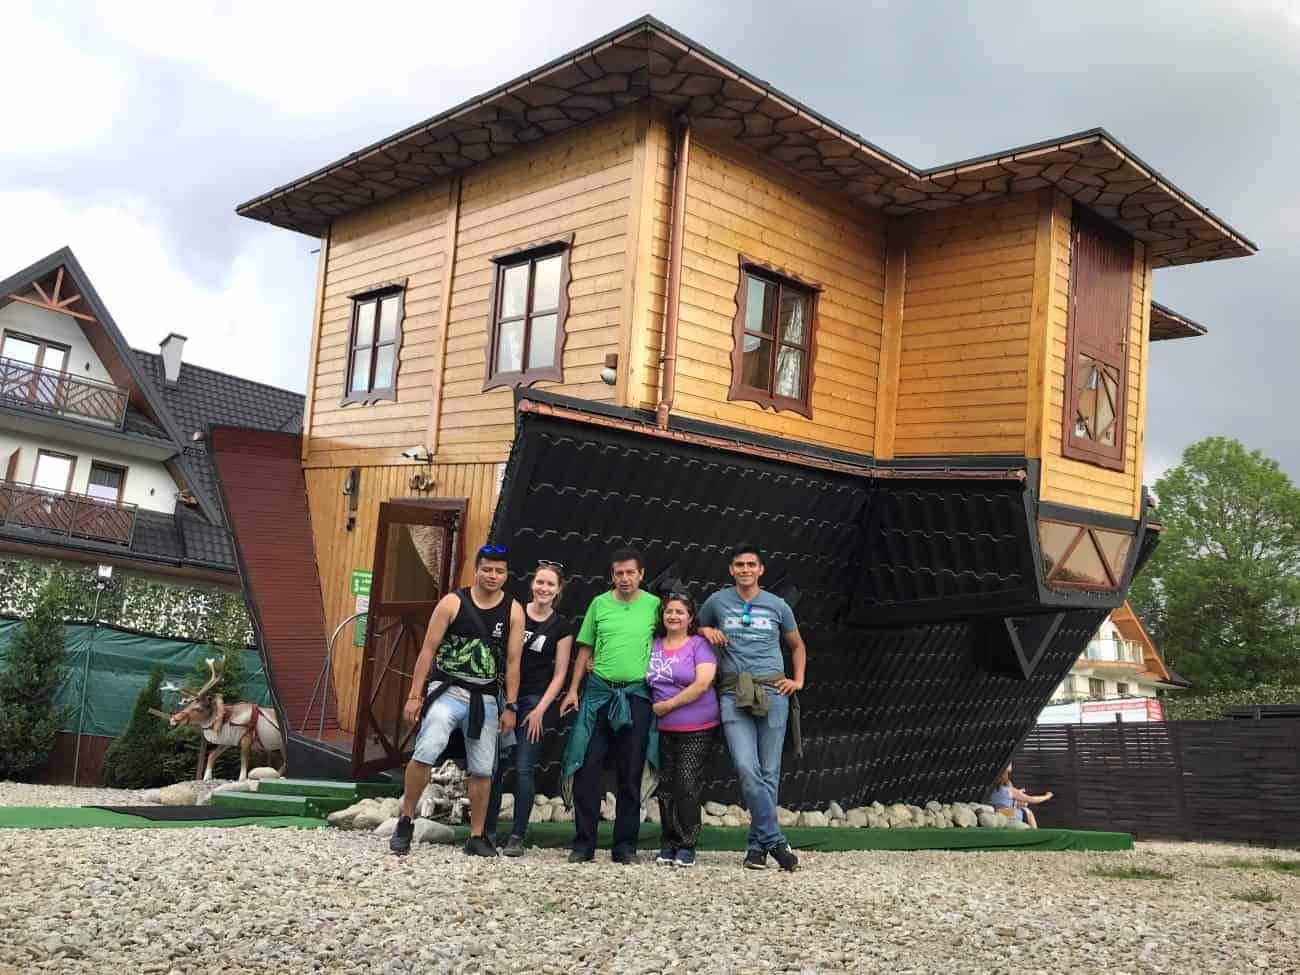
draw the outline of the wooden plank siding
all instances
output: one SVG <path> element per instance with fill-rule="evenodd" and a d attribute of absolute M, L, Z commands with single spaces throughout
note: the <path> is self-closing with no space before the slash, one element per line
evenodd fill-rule
<path fill-rule="evenodd" d="M 687 193 L 674 413 L 810 443 L 867 454 L 873 446 L 884 280 L 884 219 L 843 205 L 741 150 L 696 140 L 691 145 Z M 728 402 L 740 254 L 820 285 L 816 339 L 817 353 L 811 390 L 812 418 L 766 410 L 750 402 Z M 666 262 L 668 228 L 656 221 L 655 257 Z M 670 169 L 659 186 L 664 195 L 672 193 Z"/>
<path fill-rule="evenodd" d="M 406 497 L 469 499 L 465 542 L 466 564 L 461 566 L 458 586 L 472 582 L 472 552 L 486 539 L 495 507 L 496 464 L 434 464 L 428 469 L 436 484 L 426 497 L 411 490 L 407 482 L 413 472 L 427 470 L 424 466 L 378 466 L 361 468 L 355 526 L 348 532 L 349 499 L 341 490 L 349 468 L 316 468 L 305 470 L 305 475 L 327 636 L 355 610 L 355 599 L 349 587 L 352 569 L 372 569 L 380 502 Z M 361 648 L 352 647 L 351 628 L 346 628 L 335 643 L 334 688 L 339 697 L 338 716 L 343 729 L 351 731 L 362 656 Z"/>
<path fill-rule="evenodd" d="M 1070 278 L 1071 200 L 1057 193 L 1054 204 L 1051 299 L 1048 336 L 1049 366 L 1045 420 L 1047 446 L 1043 455 L 1041 498 L 1045 500 L 1136 518 L 1140 513 L 1142 452 L 1145 409 L 1147 327 L 1150 305 L 1150 269 L 1142 243 L 1135 241 L 1127 357 L 1127 387 L 1125 396 L 1124 449 L 1124 470 L 1118 471 L 1062 457 Z"/>
<path fill-rule="evenodd" d="M 908 242 L 894 442 L 895 456 L 986 454 L 1023 454 L 1025 442 L 1030 320 L 1033 294 L 1036 233 L 1040 196 L 1029 192 L 993 203 L 908 217 L 905 222 Z"/>

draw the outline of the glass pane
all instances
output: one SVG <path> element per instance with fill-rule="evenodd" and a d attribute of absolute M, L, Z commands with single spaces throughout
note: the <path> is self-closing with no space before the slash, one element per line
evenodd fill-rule
<path fill-rule="evenodd" d="M 86 494 L 92 497 L 108 501 L 115 501 L 119 500 L 119 490 L 116 486 L 112 486 L 97 484 L 92 481 L 87 487 Z"/>
<path fill-rule="evenodd" d="M 560 254 L 536 261 L 535 268 L 534 289 L 532 311 L 546 311 L 558 308 L 560 277 L 562 258 Z"/>
<path fill-rule="evenodd" d="M 1077 388 L 1076 401 L 1076 422 L 1075 437 L 1096 441 L 1096 425 L 1099 379 L 1096 363 L 1090 357 L 1080 354 L 1076 360 L 1075 372 Z"/>
<path fill-rule="evenodd" d="M 42 363 L 42 368 L 46 370 L 61 372 L 65 369 L 67 352 L 60 348 L 46 347 Z"/>
<path fill-rule="evenodd" d="M 785 287 L 781 292 L 780 324 L 782 341 L 802 345 L 806 345 L 810 300 L 807 295 Z"/>
<path fill-rule="evenodd" d="M 443 594 L 442 570 L 445 552 L 447 530 L 441 526 L 428 526 L 405 524 L 389 524 L 382 598 L 384 602 L 434 602 Z"/>
<path fill-rule="evenodd" d="M 499 328 L 495 372 L 522 372 L 522 358 L 524 327 L 524 322 L 520 320 L 501 324 Z"/>
<path fill-rule="evenodd" d="M 1093 528 L 1093 534 L 1114 575 L 1120 577 L 1123 571 L 1134 536 L 1097 528 Z"/>
<path fill-rule="evenodd" d="M 369 392 L 369 381 L 371 352 L 369 348 L 357 349 L 354 353 L 352 374 L 349 388 L 349 392 Z"/>
<path fill-rule="evenodd" d="M 803 352 L 788 346 L 781 346 L 778 352 L 776 378 L 773 390 L 774 394 L 799 399 L 803 397 Z"/>
<path fill-rule="evenodd" d="M 400 295 L 394 295 L 383 299 L 381 304 L 379 333 L 378 342 L 382 343 L 395 341 L 400 301 Z"/>
<path fill-rule="evenodd" d="M 35 343 L 13 336 L 9 335 L 4 337 L 3 352 L 3 357 L 20 362 L 35 365 L 39 353 L 39 346 Z"/>
<path fill-rule="evenodd" d="M 119 469 L 105 467 L 97 464 L 92 466 L 88 481 L 90 486 L 100 486 L 110 489 L 115 492 L 121 487 L 123 472 Z"/>
<path fill-rule="evenodd" d="M 531 323 L 531 333 L 529 341 L 529 369 L 545 368 L 554 365 L 557 323 L 558 319 L 557 315 L 552 314 L 535 317 Z"/>
<path fill-rule="evenodd" d="M 764 280 L 753 276 L 747 276 L 747 286 L 745 330 L 751 332 L 772 336 L 778 287 Z"/>
<path fill-rule="evenodd" d="M 529 264 L 523 263 L 505 269 L 502 273 L 502 289 L 500 318 L 522 317 L 526 311 Z"/>
<path fill-rule="evenodd" d="M 357 312 L 357 319 L 354 342 L 354 347 L 368 346 L 373 344 L 374 328 L 377 301 L 372 300 L 359 304 Z"/>
<path fill-rule="evenodd" d="M 377 348 L 375 352 L 375 366 L 374 389 L 393 389 L 396 345 L 385 345 Z"/>
<path fill-rule="evenodd" d="M 770 390 L 771 349 L 773 343 L 769 340 L 746 334 L 743 337 L 742 371 L 741 378 L 742 384 L 764 390 Z"/>
<path fill-rule="evenodd" d="M 1054 581 L 1058 583 L 1072 583 L 1092 586 L 1111 587 L 1100 555 L 1089 534 L 1085 534 L 1068 558 Z"/>
<path fill-rule="evenodd" d="M 35 486 L 59 492 L 64 492 L 68 489 L 68 485 L 73 463 L 72 459 L 48 454 L 39 454 L 33 483 Z"/>
<path fill-rule="evenodd" d="M 1039 523 L 1040 549 L 1044 578 L 1048 577 L 1080 530 L 1080 526 L 1049 521 L 1043 521 Z"/>
<path fill-rule="evenodd" d="M 1118 425 L 1117 420 L 1118 388 L 1118 370 L 1108 365 L 1101 365 L 1099 372 L 1100 386 L 1096 398 L 1096 413 L 1095 428 L 1098 442 L 1110 446 L 1116 443 Z"/>

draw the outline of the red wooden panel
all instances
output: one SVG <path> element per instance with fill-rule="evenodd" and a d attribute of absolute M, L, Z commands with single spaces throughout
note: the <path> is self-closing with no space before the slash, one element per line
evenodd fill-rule
<path fill-rule="evenodd" d="M 301 464 L 301 436 L 217 426 L 210 431 L 210 444 L 236 549 L 245 596 L 253 610 L 266 663 L 268 683 L 290 729 L 307 732 L 303 725 L 326 656 L 327 636 L 305 484 Z M 324 726 L 327 732 L 338 728 L 334 697 L 331 693 Z M 311 732 L 318 730 L 319 700 L 310 723 Z"/>

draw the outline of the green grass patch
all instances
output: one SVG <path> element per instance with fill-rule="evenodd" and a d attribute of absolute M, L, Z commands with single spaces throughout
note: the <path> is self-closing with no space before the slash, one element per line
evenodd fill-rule
<path fill-rule="evenodd" d="M 1274 903 L 1280 900 L 1279 896 L 1262 887 L 1255 887 L 1231 895 L 1232 899 L 1249 903 L 1260 904 Z"/>
<path fill-rule="evenodd" d="M 1300 859 L 1253 859 L 1238 857 L 1231 857 L 1208 865 L 1215 868 L 1223 868 L 1270 871 L 1292 876 L 1300 877 Z"/>
<path fill-rule="evenodd" d="M 1144 880 L 1151 880 L 1164 881 L 1174 879 L 1174 875 L 1163 871 L 1140 867 L 1097 867 L 1088 871 L 1089 875 L 1111 879 Z"/>

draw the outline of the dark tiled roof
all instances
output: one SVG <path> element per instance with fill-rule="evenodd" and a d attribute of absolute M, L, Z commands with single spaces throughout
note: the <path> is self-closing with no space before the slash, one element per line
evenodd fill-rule
<path fill-rule="evenodd" d="M 218 507 L 219 493 L 214 470 L 205 444 L 190 439 L 195 432 L 205 432 L 213 425 L 224 425 L 258 430 L 301 433 L 304 398 L 301 394 L 183 362 L 178 382 L 172 386 L 166 383 L 160 354 L 133 349 L 136 360 L 163 402 L 184 441 L 183 446 L 184 467 L 193 480 L 192 488 Z"/>
<path fill-rule="evenodd" d="M 133 405 L 128 405 L 123 424 L 123 430 L 128 433 L 155 438 L 164 441 L 171 441 L 166 432 Z"/>

